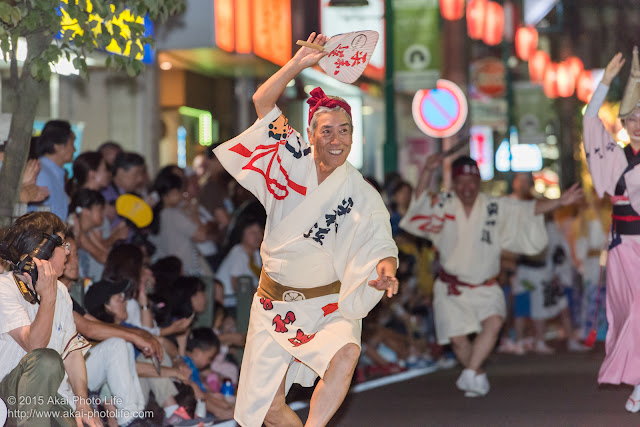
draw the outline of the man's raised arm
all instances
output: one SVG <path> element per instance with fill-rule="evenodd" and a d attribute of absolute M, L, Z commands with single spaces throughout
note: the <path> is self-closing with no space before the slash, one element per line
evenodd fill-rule
<path fill-rule="evenodd" d="M 253 96 L 253 100 L 258 117 L 261 119 L 269 113 L 274 107 L 278 98 L 279 98 L 288 83 L 293 79 L 303 70 L 308 67 L 316 65 L 322 57 L 326 56 L 327 52 L 307 47 L 301 47 L 291 59 L 279 70 L 260 86 Z M 307 42 L 323 46 L 329 38 L 321 34 L 311 33 Z"/>
<path fill-rule="evenodd" d="M 432 178 L 435 172 L 441 165 L 443 161 L 445 156 L 441 153 L 436 153 L 431 155 L 426 159 L 425 164 L 420 176 L 416 187 L 414 193 L 414 198 L 417 199 L 426 191 L 428 190 L 431 183 Z"/>
<path fill-rule="evenodd" d="M 560 207 L 571 205 L 582 199 L 584 195 L 582 188 L 580 188 L 578 184 L 574 184 L 573 186 L 563 192 L 560 198 L 556 199 L 542 199 L 536 200 L 534 211 L 534 215 L 544 214 L 552 211 Z"/>

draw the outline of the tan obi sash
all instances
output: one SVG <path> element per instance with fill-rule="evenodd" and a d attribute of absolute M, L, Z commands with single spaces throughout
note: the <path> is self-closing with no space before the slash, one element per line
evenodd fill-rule
<path fill-rule="evenodd" d="M 337 281 L 327 285 L 311 288 L 296 288 L 284 286 L 276 282 L 265 273 L 264 268 L 260 275 L 259 286 L 257 290 L 257 295 L 274 301 L 283 301 L 287 302 L 300 301 L 307 299 L 320 297 L 332 294 L 337 294 L 340 292 L 341 282 Z"/>

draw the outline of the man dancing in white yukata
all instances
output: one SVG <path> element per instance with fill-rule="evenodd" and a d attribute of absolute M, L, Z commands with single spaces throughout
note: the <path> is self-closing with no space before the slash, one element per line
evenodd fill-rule
<path fill-rule="evenodd" d="M 346 160 L 351 148 L 353 127 L 349 105 L 340 98 L 326 96 L 319 87 L 311 91 L 308 135 L 311 146 L 305 143 L 275 104 L 289 82 L 305 68 L 315 65 L 328 53 L 302 46 L 291 60 L 262 85 L 253 96 L 259 120 L 245 132 L 215 149 L 215 153 L 227 171 L 260 200 L 268 213 L 262 250 L 263 268 L 258 289 L 253 301 L 237 396 L 235 419 L 243 426 L 302 426 L 301 419 L 285 404 L 285 395 L 293 382 L 312 387 L 317 376 L 321 376 L 312 397 L 306 426 L 325 426 L 341 404 L 347 392 L 360 351 L 361 320 L 379 301 L 386 289 L 389 298 L 397 292 L 397 248 L 392 238 L 388 212 L 380 196 Z M 312 33 L 307 41 L 324 46 L 328 37 Z"/>
<path fill-rule="evenodd" d="M 543 250 L 548 240 L 542 214 L 561 206 L 569 205 L 582 197 L 582 190 L 575 184 L 557 200 L 522 201 L 506 197 L 493 197 L 480 193 L 480 174 L 476 162 L 468 157 L 460 157 L 452 163 L 453 192 L 441 193 L 433 198 L 427 191 L 433 174 L 445 158 L 440 152 L 427 158 L 408 212 L 400 224 L 408 232 L 431 240 L 439 252 L 442 269 L 434 285 L 434 311 L 436 332 L 439 344 L 444 345 L 450 343 L 464 370 L 455 384 L 469 397 L 485 396 L 489 391 L 490 385 L 482 366 L 494 346 L 504 321 L 506 311 L 504 295 L 496 279 L 500 268 L 500 254 L 502 250 L 533 256 Z M 472 343 L 468 336 L 473 333 L 478 333 Z"/>

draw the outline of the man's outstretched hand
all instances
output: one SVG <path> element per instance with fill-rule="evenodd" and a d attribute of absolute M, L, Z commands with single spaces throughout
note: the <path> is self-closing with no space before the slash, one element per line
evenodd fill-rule
<path fill-rule="evenodd" d="M 395 276 L 397 268 L 396 257 L 388 257 L 378 262 L 376 269 L 379 277 L 375 280 L 368 281 L 368 285 L 378 290 L 382 291 L 386 290 L 389 298 L 398 293 L 399 283 Z"/>
<path fill-rule="evenodd" d="M 571 205 L 583 199 L 584 197 L 584 192 L 582 188 L 576 183 L 568 189 L 563 192 L 560 198 L 560 202 L 561 206 L 566 206 Z"/>

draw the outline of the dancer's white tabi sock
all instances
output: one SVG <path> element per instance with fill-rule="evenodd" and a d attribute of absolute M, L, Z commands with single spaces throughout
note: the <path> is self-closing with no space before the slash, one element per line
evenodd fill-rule
<path fill-rule="evenodd" d="M 635 413 L 639 411 L 640 409 L 640 385 L 636 385 L 633 392 L 632 393 L 627 400 L 626 404 L 625 405 L 625 409 L 630 412 Z"/>

